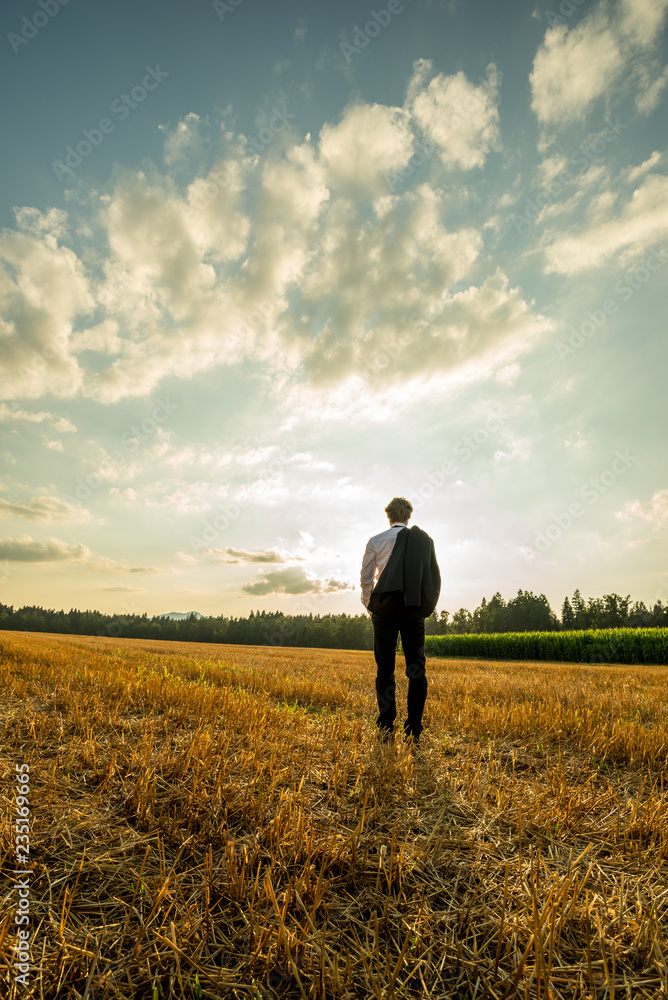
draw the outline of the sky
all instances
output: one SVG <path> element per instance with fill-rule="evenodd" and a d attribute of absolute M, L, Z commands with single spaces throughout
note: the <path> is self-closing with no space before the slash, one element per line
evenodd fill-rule
<path fill-rule="evenodd" d="M 666 427 L 666 293 L 668 286 L 668 0 L 467 0 L 391 0 L 386 4 L 292 0 L 142 0 L 6 0 L 0 10 L 2 155 L 0 178 L 0 603 L 153 615 L 178 610 L 239 617 L 261 609 L 314 614 L 361 612 L 360 569 L 366 541 L 389 525 L 383 508 L 397 495 L 413 503 L 412 521 L 433 537 L 443 583 L 437 610 L 472 609 L 491 594 L 545 593 L 555 611 L 577 587 L 585 597 L 615 592 L 650 604 L 668 597 L 668 455 Z"/>

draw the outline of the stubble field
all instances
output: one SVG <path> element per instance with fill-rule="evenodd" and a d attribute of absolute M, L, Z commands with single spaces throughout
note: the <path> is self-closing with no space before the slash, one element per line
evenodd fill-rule
<path fill-rule="evenodd" d="M 422 749 L 375 743 L 375 669 L 372 652 L 216 645 L 2 632 L 0 636 L 0 785 L 2 792 L 0 919 L 0 996 L 14 998 L 302 998 L 591 998 L 668 997 L 668 690 L 668 668 L 430 659 Z M 29 766 L 30 871 L 30 984 L 14 981 L 17 935 L 15 770 Z M 407 682 L 397 657 L 397 705 L 402 722 Z"/>

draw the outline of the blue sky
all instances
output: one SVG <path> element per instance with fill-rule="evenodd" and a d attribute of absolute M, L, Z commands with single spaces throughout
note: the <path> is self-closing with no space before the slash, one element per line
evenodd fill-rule
<path fill-rule="evenodd" d="M 365 541 L 388 524 L 382 509 L 394 495 L 411 499 L 416 522 L 434 538 L 444 583 L 438 608 L 473 607 L 492 592 L 544 591 L 555 608 L 578 586 L 585 596 L 615 591 L 651 603 L 668 597 L 665 348 L 668 235 L 666 0 L 563 3 L 398 2 L 380 5 L 251 1 L 195 3 L 10 2 L 1 10 L 3 131 L 0 278 L 0 601 L 155 614 L 175 609 L 241 615 L 258 608 L 321 612 L 361 611 L 359 573 Z"/>

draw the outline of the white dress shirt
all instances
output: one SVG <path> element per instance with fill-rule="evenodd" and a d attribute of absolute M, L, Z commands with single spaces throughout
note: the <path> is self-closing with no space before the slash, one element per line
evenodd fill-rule
<path fill-rule="evenodd" d="M 370 538 L 367 544 L 363 559 L 361 573 L 362 603 L 368 611 L 368 603 L 376 582 L 390 558 L 399 531 L 408 526 L 402 522 L 393 522 L 386 530 Z"/>

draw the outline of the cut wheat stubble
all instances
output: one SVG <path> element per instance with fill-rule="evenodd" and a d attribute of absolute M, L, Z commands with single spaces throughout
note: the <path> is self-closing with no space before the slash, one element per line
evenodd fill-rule
<path fill-rule="evenodd" d="M 668 668 L 428 661 L 425 748 L 417 758 L 406 748 L 375 745 L 373 655 L 366 652 L 242 647 L 2 633 L 0 676 L 3 781 L 7 799 L 15 763 L 28 762 L 31 774 L 31 910 L 35 996 L 64 997 L 194 996 L 343 998 L 444 996 L 560 998 L 665 996 L 668 911 L 668 791 L 662 785 L 668 747 Z M 0 991 L 12 1000 L 29 994 L 13 980 L 14 910 L 9 906 L 0 926 Z M 5 808 L 2 833 L 3 904 L 9 902 L 14 859 L 11 812 Z M 405 698 L 405 679 L 397 673 L 397 703 Z"/>

